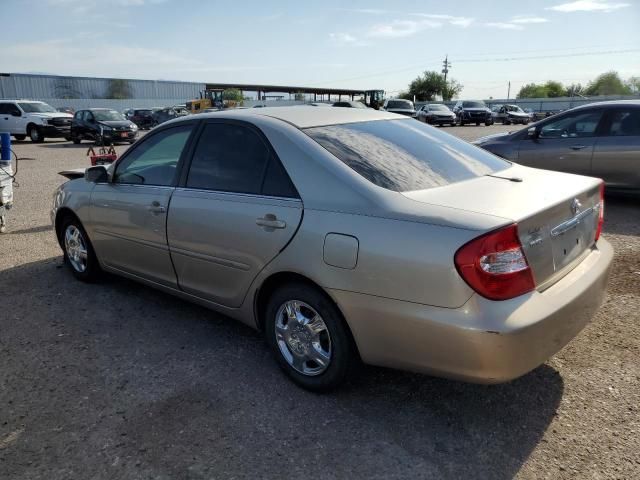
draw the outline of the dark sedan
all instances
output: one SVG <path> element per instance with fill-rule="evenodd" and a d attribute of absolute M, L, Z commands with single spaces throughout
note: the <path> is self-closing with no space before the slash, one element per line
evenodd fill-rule
<path fill-rule="evenodd" d="M 114 110 L 103 108 L 96 108 L 76 111 L 71 126 L 71 138 L 74 144 L 78 144 L 83 140 L 87 139 L 96 141 L 101 139 L 107 144 L 122 142 L 134 143 L 138 132 L 138 128 L 136 124 L 128 120 L 120 113 Z"/>
<path fill-rule="evenodd" d="M 561 113 L 540 121 L 528 128 L 509 133 L 493 135 L 478 139 L 475 144 L 497 155 L 520 164 L 533 167 L 598 177 L 604 180 L 608 190 L 629 191 L 640 192 L 640 100 L 603 102 L 585 105 Z"/>

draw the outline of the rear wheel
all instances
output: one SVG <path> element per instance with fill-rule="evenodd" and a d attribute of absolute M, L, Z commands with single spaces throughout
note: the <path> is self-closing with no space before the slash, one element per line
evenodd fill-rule
<path fill-rule="evenodd" d="M 84 229 L 78 220 L 72 217 L 68 217 L 63 223 L 61 231 L 61 241 L 63 248 L 65 261 L 68 266 L 75 277 L 82 281 L 89 282 L 93 282 L 98 278 L 101 271 L 95 253 L 88 237 Z"/>
<path fill-rule="evenodd" d="M 338 309 L 328 297 L 317 289 L 304 284 L 288 284 L 277 289 L 269 299 L 265 313 L 265 333 L 267 341 L 279 365 L 294 382 L 303 388 L 314 391 L 327 391 L 337 387 L 346 379 L 358 360 L 350 333 Z"/>
<path fill-rule="evenodd" d="M 29 129 L 28 134 L 32 142 L 37 143 L 42 143 L 45 139 L 40 129 L 36 126 L 31 126 Z"/>
<path fill-rule="evenodd" d="M 26 139 L 26 135 L 13 135 L 16 140 L 18 141 L 22 141 Z"/>
<path fill-rule="evenodd" d="M 480 122 L 476 122 L 476 126 L 479 126 L 480 124 Z"/>

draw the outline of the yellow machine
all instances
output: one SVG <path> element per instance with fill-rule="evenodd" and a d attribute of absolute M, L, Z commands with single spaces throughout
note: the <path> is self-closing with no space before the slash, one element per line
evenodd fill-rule
<path fill-rule="evenodd" d="M 200 92 L 201 98 L 192 100 L 186 102 L 186 107 L 192 114 L 199 113 L 208 108 L 217 108 L 221 109 L 224 108 L 226 102 L 223 102 L 222 94 L 224 90 L 220 89 L 213 90 L 207 90 Z"/>

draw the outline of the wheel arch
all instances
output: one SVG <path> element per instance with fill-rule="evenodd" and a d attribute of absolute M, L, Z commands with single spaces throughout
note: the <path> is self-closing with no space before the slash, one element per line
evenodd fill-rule
<path fill-rule="evenodd" d="M 82 226 L 82 223 L 80 219 L 71 208 L 67 207 L 62 207 L 57 210 L 55 220 L 54 226 L 57 240 L 61 248 L 64 248 L 62 241 L 62 226 L 64 222 L 67 218 L 71 218 L 76 219 Z"/>
<path fill-rule="evenodd" d="M 259 331 L 264 331 L 265 313 L 268 301 L 272 293 L 278 288 L 283 285 L 293 283 L 301 283 L 309 286 L 321 292 L 336 308 L 340 314 L 345 325 L 353 346 L 358 357 L 360 357 L 359 350 L 350 326 L 339 305 L 326 290 L 313 280 L 301 274 L 288 271 L 282 271 L 271 274 L 264 280 L 255 294 L 254 301 L 254 308 L 256 324 Z"/>

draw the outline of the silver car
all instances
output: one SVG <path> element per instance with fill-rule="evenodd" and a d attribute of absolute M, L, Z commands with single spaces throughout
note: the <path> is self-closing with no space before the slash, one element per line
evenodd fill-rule
<path fill-rule="evenodd" d="M 533 169 L 513 164 L 432 127 L 403 116 L 367 109 L 280 107 L 204 114 L 168 121 L 147 134 L 110 167 L 89 167 L 82 178 L 67 181 L 55 193 L 51 219 L 71 272 L 81 280 L 94 281 L 103 270 L 121 275 L 211 308 L 263 331 L 279 365 L 298 384 L 313 391 L 337 387 L 360 362 L 486 383 L 504 382 L 527 373 L 563 347 L 587 324 L 603 299 L 613 253 L 608 241 L 600 237 L 603 218 L 602 183 L 594 178 Z"/>
<path fill-rule="evenodd" d="M 488 136 L 477 140 L 475 144 L 500 156 L 523 165 L 539 168 L 599 177 L 604 180 L 608 190 L 631 191 L 640 191 L 640 100 L 612 101 L 583 105 L 538 122 L 529 128 L 509 133 Z"/>

